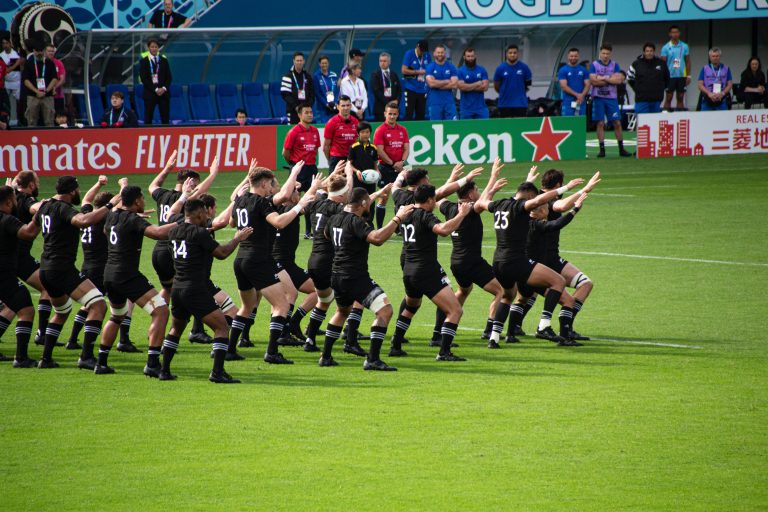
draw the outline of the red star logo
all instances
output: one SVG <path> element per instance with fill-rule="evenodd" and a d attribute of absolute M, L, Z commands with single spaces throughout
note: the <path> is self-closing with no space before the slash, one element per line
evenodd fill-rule
<path fill-rule="evenodd" d="M 561 160 L 559 147 L 573 132 L 569 130 L 563 131 L 553 131 L 551 121 L 549 117 L 544 117 L 539 132 L 523 132 L 522 135 L 535 149 L 532 161 L 539 161 L 547 159 L 554 160 Z"/>

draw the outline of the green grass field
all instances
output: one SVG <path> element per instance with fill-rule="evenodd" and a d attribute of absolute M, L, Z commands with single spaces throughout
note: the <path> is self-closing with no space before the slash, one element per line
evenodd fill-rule
<path fill-rule="evenodd" d="M 561 163 L 568 177 L 586 177 L 601 169 L 605 179 L 562 237 L 563 254 L 594 279 L 595 291 L 577 320 L 577 330 L 596 339 L 577 349 L 562 348 L 531 337 L 491 352 L 480 339 L 490 296 L 476 290 L 467 304 L 457 339 L 466 364 L 438 364 L 428 343 L 435 307 L 426 304 L 412 323 L 408 358 L 390 361 L 401 369 L 396 373 L 362 372 L 362 360 L 337 351 L 338 368 L 318 368 L 316 356 L 291 347 L 282 350 L 296 365 L 274 367 L 261 362 L 266 340 L 266 307 L 261 308 L 254 331 L 258 348 L 242 350 L 248 360 L 227 365 L 230 373 L 244 382 L 238 386 L 215 386 L 206 381 L 211 362 L 207 347 L 183 343 L 173 365 L 180 380 L 164 383 L 140 375 L 146 355 L 112 353 L 116 375 L 98 376 L 74 368 L 78 353 L 56 349 L 60 370 L 12 370 L 9 363 L 0 365 L 0 448 L 0 509 L 5 510 L 592 510 L 768 510 L 768 422 L 765 291 L 768 287 L 767 224 L 762 220 L 768 187 L 768 160 L 764 155 L 639 161 L 618 160 L 612 148 L 608 159 Z M 398 239 L 371 251 L 371 273 L 396 304 L 402 297 Z M 214 266 L 215 280 L 231 293 L 237 292 L 229 259 Z M 136 311 L 131 336 L 145 351 L 147 315 Z M 240 175 L 222 175 L 213 192 L 223 200 Z M 527 164 L 507 165 L 505 173 L 513 184 L 525 178 Z M 485 254 L 490 260 L 495 240 L 486 217 Z M 531 334 L 541 307 L 540 300 L 523 327 Z M 142 259 L 145 275 L 152 276 L 149 239 Z M 0 350 L 13 353 L 13 330 L 6 332 Z M 440 246 L 441 261 L 448 267 L 450 241 Z M 448 169 L 435 168 L 432 181 L 444 181 Z M 311 244 L 302 240 L 299 260 L 305 262 Z M 43 194 L 51 194 L 53 179 L 43 179 Z M 132 182 L 147 185 L 151 176 L 134 176 Z M 366 332 L 372 315 L 366 311 L 362 330 Z M 83 190 L 96 177 L 82 177 Z M 40 357 L 40 347 L 32 346 L 31 357 Z"/>

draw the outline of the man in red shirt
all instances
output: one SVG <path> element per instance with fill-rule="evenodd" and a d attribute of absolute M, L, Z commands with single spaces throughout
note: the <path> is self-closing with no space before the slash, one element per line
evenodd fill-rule
<path fill-rule="evenodd" d="M 324 130 L 324 134 L 323 151 L 329 163 L 329 171 L 335 169 L 337 163 L 348 158 L 349 153 L 351 146 L 357 141 L 357 129 L 359 121 L 355 116 L 351 116 L 351 99 L 345 95 L 341 95 L 338 100 L 337 106 L 339 113 L 330 118 L 326 124 Z"/>
<path fill-rule="evenodd" d="M 394 182 L 406 163 L 409 153 L 410 146 L 408 133 L 405 127 L 396 123 L 399 113 L 398 103 L 393 101 L 387 104 L 385 108 L 385 122 L 376 129 L 373 141 L 379 156 L 379 170 L 381 174 L 381 186 Z"/>
<path fill-rule="evenodd" d="M 317 172 L 317 152 L 320 146 L 320 135 L 318 129 L 311 124 L 313 120 L 313 111 L 310 103 L 301 103 L 296 107 L 299 123 L 290 130 L 285 139 L 282 154 L 283 158 L 292 166 L 303 159 L 304 165 L 298 176 L 296 181 L 301 184 L 300 191 L 304 192 L 310 189 L 313 177 Z M 309 214 L 305 213 L 305 239 L 311 238 L 311 223 Z"/>

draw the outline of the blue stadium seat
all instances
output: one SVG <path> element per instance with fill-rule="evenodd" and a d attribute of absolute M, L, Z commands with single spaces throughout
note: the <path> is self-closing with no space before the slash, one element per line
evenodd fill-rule
<path fill-rule="evenodd" d="M 371 87 L 368 87 L 367 91 L 368 97 L 368 105 L 365 114 L 365 120 L 370 122 L 374 120 L 374 110 L 373 112 L 375 99 Z"/>
<path fill-rule="evenodd" d="M 105 88 L 105 92 L 106 106 L 108 109 L 111 105 L 111 97 L 113 92 L 118 91 L 123 92 L 125 106 L 130 109 L 135 109 L 131 101 L 130 91 L 126 85 L 122 84 L 108 84 Z"/>
<path fill-rule="evenodd" d="M 279 118 L 286 116 L 286 104 L 280 93 L 281 84 L 280 80 L 275 82 L 270 82 L 269 87 L 269 101 L 271 105 L 272 117 Z"/>
<path fill-rule="evenodd" d="M 139 121 L 139 124 L 144 124 L 145 109 L 145 105 L 143 97 L 143 84 L 137 83 L 134 88 L 134 97 L 137 117 Z M 159 112 L 159 108 L 155 108 L 153 115 L 153 124 L 161 124 L 162 122 Z"/>
<path fill-rule="evenodd" d="M 235 116 L 236 110 L 242 107 L 236 85 L 231 83 L 223 83 L 215 85 L 215 90 L 216 101 L 221 119 L 230 120 L 234 120 Z"/>
<path fill-rule="evenodd" d="M 171 124 L 181 124 L 187 122 L 189 119 L 188 101 L 182 86 L 178 84 L 172 84 L 169 91 L 170 95 L 170 118 Z"/>
<path fill-rule="evenodd" d="M 190 108 L 192 120 L 202 123 L 216 121 L 219 119 L 212 101 L 209 85 L 202 83 L 194 83 L 189 85 L 188 93 L 190 104 Z"/>
<path fill-rule="evenodd" d="M 105 111 L 104 103 L 101 94 L 100 86 L 96 84 L 89 84 L 90 105 L 94 126 L 99 126 Z"/>
<path fill-rule="evenodd" d="M 243 102 L 247 113 L 250 118 L 257 119 L 271 118 L 272 116 L 267 97 L 262 83 L 242 83 L 242 92 Z"/>

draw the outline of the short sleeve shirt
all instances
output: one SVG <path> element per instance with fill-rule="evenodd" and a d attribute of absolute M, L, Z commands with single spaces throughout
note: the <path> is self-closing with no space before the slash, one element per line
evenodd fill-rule
<path fill-rule="evenodd" d="M 589 78 L 588 71 L 584 67 L 579 65 L 575 66 L 571 66 L 566 64 L 559 69 L 558 76 L 558 80 L 565 80 L 569 88 L 579 93 L 583 92 L 586 87 L 585 82 Z M 563 89 L 561 96 L 562 100 L 570 102 L 577 100 L 573 95 L 566 93 Z"/>
<path fill-rule="evenodd" d="M 100 222 L 100 223 L 81 229 L 81 244 L 83 251 L 83 257 L 82 270 L 99 269 L 103 270 L 107 260 L 108 248 L 107 239 L 104 233 L 104 229 L 105 219 Z M 86 214 L 94 211 L 94 207 L 91 203 L 81 207 L 81 213 Z"/>
<path fill-rule="evenodd" d="M 177 28 L 185 23 L 188 18 L 174 11 L 173 10 L 169 16 L 165 12 L 163 8 L 154 12 L 149 22 L 156 28 Z"/>
<path fill-rule="evenodd" d="M 481 216 L 476 212 L 473 209 L 463 220 L 459 227 L 451 234 L 451 239 L 453 246 L 451 257 L 451 265 L 472 264 L 482 257 L 483 225 Z M 440 206 L 440 210 L 447 220 L 452 219 L 457 216 L 459 211 L 458 204 L 450 201 L 443 201 Z"/>
<path fill-rule="evenodd" d="M 333 273 L 348 277 L 367 275 L 368 271 L 368 257 L 370 245 L 367 240 L 368 235 L 373 229 L 364 219 L 349 212 L 343 211 L 329 219 L 325 229 L 326 236 L 331 240 L 334 246 L 334 259 L 332 269 Z"/>
<path fill-rule="evenodd" d="M 75 208 L 69 203 L 55 199 L 50 199 L 39 208 L 35 223 L 41 226 L 41 232 L 44 240 L 41 261 L 41 269 L 46 271 L 57 270 L 70 270 L 74 267 L 77 256 L 80 234 L 80 230 L 71 223 L 72 219 L 78 214 Z"/>
<path fill-rule="evenodd" d="M 525 201 L 509 198 L 491 202 L 488 206 L 488 211 L 494 214 L 494 225 L 497 241 L 497 247 L 494 254 L 494 262 L 508 262 L 526 258 L 526 245 L 530 218 L 528 213 L 525 209 Z"/>
<path fill-rule="evenodd" d="M 374 134 L 374 145 L 383 145 L 384 151 L 393 162 L 401 161 L 405 150 L 405 144 L 409 142 L 409 137 L 406 128 L 399 124 L 392 126 L 385 122 L 378 127 Z"/>
<path fill-rule="evenodd" d="M 108 244 L 107 262 L 104 271 L 105 281 L 122 282 L 139 275 L 139 268 L 144 232 L 150 225 L 146 220 L 135 213 L 121 209 L 114 209 L 107 215 L 104 225 L 104 231 Z"/>
<path fill-rule="evenodd" d="M 345 120 L 338 114 L 331 117 L 324 127 L 324 140 L 331 140 L 330 155 L 333 157 L 347 158 L 351 145 L 357 140 L 357 127 L 360 121 L 354 116 L 351 115 Z"/>
<path fill-rule="evenodd" d="M 415 48 L 406 52 L 403 61 L 403 65 L 414 70 L 426 69 L 428 64 L 432 62 L 431 57 L 428 52 L 423 53 L 421 57 L 416 56 Z M 404 89 L 419 93 L 427 93 L 428 88 L 425 80 L 419 80 L 418 76 L 410 75 L 405 75 L 403 78 Z"/>
<path fill-rule="evenodd" d="M 350 161 L 354 168 L 361 171 L 371 169 L 376 169 L 376 165 L 378 160 L 378 153 L 375 146 L 370 143 L 357 142 L 352 145 L 348 156 Z"/>
<path fill-rule="evenodd" d="M 18 256 L 18 242 L 17 233 L 23 226 L 22 222 L 14 216 L 0 212 L 0 274 L 8 278 L 15 278 Z"/>
<path fill-rule="evenodd" d="M 442 65 L 432 61 L 426 68 L 426 76 L 431 76 L 437 80 L 449 80 L 454 77 L 458 77 L 458 71 L 452 63 L 446 61 Z M 434 89 L 430 88 L 427 97 L 427 106 L 448 104 L 454 101 L 453 90 Z"/>
<path fill-rule="evenodd" d="M 204 227 L 184 222 L 171 229 L 169 236 L 169 245 L 172 252 L 175 272 L 173 288 L 196 288 L 206 284 L 210 278 L 210 271 L 213 259 L 213 251 L 220 245 Z"/>
<path fill-rule="evenodd" d="M 462 91 L 460 95 L 460 108 L 463 113 L 481 111 L 487 108 L 485 104 L 485 92 L 477 91 L 466 92 Z M 458 69 L 458 80 L 468 84 L 473 84 L 484 80 L 488 80 L 488 75 L 487 71 L 483 66 L 477 65 L 471 68 L 464 65 Z"/>
<path fill-rule="evenodd" d="M 404 265 L 403 269 L 404 275 L 417 275 L 421 272 L 439 270 L 440 266 L 437 259 L 437 236 L 433 231 L 434 226 L 440 224 L 439 219 L 432 213 L 420 208 L 415 208 L 411 214 L 403 222 L 401 226 L 404 248 Z"/>
<path fill-rule="evenodd" d="M 236 259 L 246 259 L 250 261 L 259 262 L 272 260 L 272 248 L 276 232 L 273 226 L 265 219 L 272 213 L 277 213 L 272 203 L 268 198 L 248 192 L 236 199 L 232 212 L 232 216 L 238 229 L 253 227 L 253 232 L 248 238 L 241 242 Z"/>
<path fill-rule="evenodd" d="M 665 57 L 670 76 L 670 78 L 681 78 L 685 77 L 685 57 L 689 55 L 689 48 L 687 44 L 679 40 L 677 45 L 673 45 L 671 41 L 663 46 L 661 50 L 661 57 Z"/>
<path fill-rule="evenodd" d="M 287 134 L 284 144 L 284 148 L 290 152 L 289 161 L 294 164 L 302 160 L 308 165 L 316 165 L 317 157 L 317 152 L 320 146 L 320 137 L 318 129 L 313 126 L 306 128 L 300 124 L 296 124 Z"/>
<path fill-rule="evenodd" d="M 528 106 L 526 83 L 532 80 L 532 74 L 528 66 L 523 62 L 518 60 L 513 66 L 506 61 L 497 67 L 494 76 L 494 81 L 500 81 L 498 104 L 498 108 L 523 108 Z"/>

